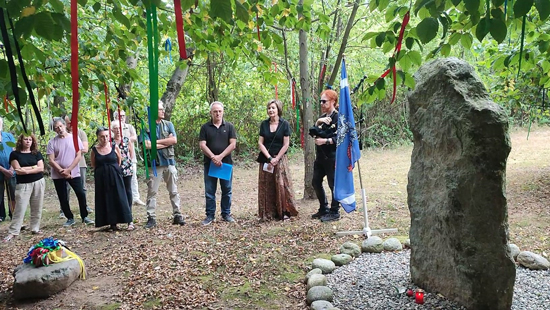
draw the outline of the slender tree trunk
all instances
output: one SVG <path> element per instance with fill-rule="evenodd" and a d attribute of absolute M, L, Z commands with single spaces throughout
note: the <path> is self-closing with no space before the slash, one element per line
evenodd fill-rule
<path fill-rule="evenodd" d="M 219 93 L 218 87 L 216 82 L 215 69 L 216 64 L 215 63 L 212 59 L 212 57 L 210 53 L 207 59 L 208 84 L 208 101 L 211 102 L 218 101 L 218 91 Z"/>
<path fill-rule="evenodd" d="M 313 108 L 311 96 L 311 92 L 308 62 L 307 33 L 303 30 L 299 30 L 299 46 L 300 68 L 300 83 L 302 95 L 302 106 L 303 110 L 302 125 L 305 137 L 304 154 L 304 165 L 305 169 L 304 184 L 304 199 L 310 199 L 315 198 L 315 193 L 312 185 L 313 169 L 313 164 L 315 159 L 314 142 L 306 133 L 313 124 Z M 303 0 L 300 0 L 298 5 L 303 5 Z"/>
<path fill-rule="evenodd" d="M 190 66 L 190 62 L 183 64 L 179 63 L 167 84 L 166 89 L 161 98 L 164 104 L 165 108 L 165 119 L 170 120 L 173 109 L 175 105 L 177 96 L 180 94 L 184 82 L 185 82 Z"/>
<path fill-rule="evenodd" d="M 333 85 L 337 75 L 340 68 L 340 64 L 341 62 L 346 48 L 349 35 L 354 23 L 356 14 L 359 6 L 359 0 L 355 0 L 352 11 L 349 18 L 342 40 L 338 54 L 337 59 L 334 65 L 329 81 L 329 85 Z"/>

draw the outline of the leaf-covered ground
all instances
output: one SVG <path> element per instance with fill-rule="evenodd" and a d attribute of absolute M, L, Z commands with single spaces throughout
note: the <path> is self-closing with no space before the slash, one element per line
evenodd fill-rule
<path fill-rule="evenodd" d="M 292 221 L 260 223 L 256 220 L 257 168 L 255 164 L 240 164 L 235 169 L 233 204 L 232 212 L 238 224 L 228 224 L 219 220 L 210 226 L 202 227 L 199 222 L 204 218 L 204 202 L 202 172 L 195 167 L 180 168 L 179 190 L 187 226 L 171 226 L 170 209 L 166 191 L 161 187 L 158 227 L 149 231 L 143 228 L 146 217 L 144 207 L 134 207 L 134 216 L 137 223 L 135 231 L 104 232 L 79 224 L 69 229 L 62 228 L 63 220 L 58 218 L 58 206 L 53 185 L 48 183 L 42 227 L 46 235 L 37 237 L 24 230 L 19 238 L 9 243 L 0 243 L 0 307 L 28 309 L 305 309 L 305 287 L 302 280 L 313 259 L 334 254 L 341 243 L 351 240 L 361 242 L 362 236 L 334 237 L 336 231 L 361 230 L 363 226 L 362 211 L 344 215 L 341 221 L 327 224 L 312 220 L 308 217 L 317 210 L 317 201 L 299 201 L 300 216 Z M 511 241 L 519 245 L 521 249 L 550 254 L 550 168 L 548 164 L 550 159 L 550 129 L 544 128 L 533 131 L 527 141 L 527 131 L 517 131 L 512 134 L 512 152 L 508 160 L 507 185 Z M 66 241 L 70 248 L 84 259 L 88 273 L 86 280 L 76 282 L 65 291 L 45 300 L 17 304 L 11 297 L 12 271 L 21 262 L 29 247 L 44 236 L 52 236 Z M 385 228 L 398 228 L 400 237 L 408 235 L 409 217 L 406 202 L 406 184 L 412 146 L 406 146 L 393 149 L 365 151 L 361 160 L 361 168 L 372 229 Z M 298 155 L 292 158 L 292 171 L 297 197 L 301 197 L 303 190 L 303 169 Z M 89 205 L 93 207 L 94 185 L 90 182 L 88 192 Z M 0 236 L 6 236 L 9 223 L 0 223 Z M 76 199 L 72 197 L 72 210 L 77 211 Z M 143 194 L 146 190 L 144 184 L 140 189 Z M 355 185 L 359 189 L 359 178 Z"/>

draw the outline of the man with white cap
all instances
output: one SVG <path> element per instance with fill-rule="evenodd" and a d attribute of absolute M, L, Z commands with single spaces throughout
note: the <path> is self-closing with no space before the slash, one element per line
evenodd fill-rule
<path fill-rule="evenodd" d="M 176 132 L 173 123 L 164 119 L 165 114 L 163 102 L 159 100 L 158 111 L 158 117 L 156 121 L 156 138 L 157 154 L 151 154 L 156 157 L 156 168 L 157 176 L 155 176 L 151 170 L 147 182 L 148 188 L 146 205 L 148 220 L 145 228 L 151 228 L 156 226 L 156 213 L 155 213 L 158 189 L 160 185 L 161 177 L 165 181 L 170 197 L 171 204 L 173 209 L 173 225 L 184 225 L 185 223 L 182 215 L 180 211 L 180 199 L 177 187 L 177 171 L 175 165 L 175 161 L 174 146 L 177 142 Z M 147 136 L 146 148 L 151 150 L 151 143 Z"/>

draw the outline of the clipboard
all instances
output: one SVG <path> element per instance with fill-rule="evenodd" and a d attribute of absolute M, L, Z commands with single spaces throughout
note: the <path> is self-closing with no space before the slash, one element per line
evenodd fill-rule
<path fill-rule="evenodd" d="M 224 163 L 220 166 L 215 165 L 212 160 L 210 163 L 209 169 L 208 176 L 226 180 L 230 180 L 232 175 L 232 165 L 230 164 Z"/>

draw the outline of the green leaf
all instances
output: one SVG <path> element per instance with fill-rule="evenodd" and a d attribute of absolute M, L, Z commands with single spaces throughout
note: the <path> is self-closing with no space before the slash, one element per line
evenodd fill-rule
<path fill-rule="evenodd" d="M 498 7 L 504 4 L 505 0 L 492 0 L 493 5 L 496 7 Z"/>
<path fill-rule="evenodd" d="M 502 43 L 506 37 L 507 33 L 507 27 L 503 20 L 497 19 L 492 19 L 490 25 L 490 33 L 493 38 L 499 43 Z M 480 26 L 479 24 L 478 27 Z"/>
<path fill-rule="evenodd" d="M 429 42 L 436 37 L 439 26 L 438 20 L 432 17 L 430 17 L 423 20 L 417 25 L 416 29 L 417 35 L 421 41 L 424 44 Z"/>
<path fill-rule="evenodd" d="M 466 34 L 462 34 L 460 41 L 461 41 L 461 45 L 467 50 L 468 50 L 471 48 L 473 41 L 473 36 L 469 33 L 464 33 Z"/>
<path fill-rule="evenodd" d="M 460 33 L 456 32 L 455 32 L 451 34 L 448 41 L 449 44 L 454 45 L 460 40 L 462 35 Z"/>
<path fill-rule="evenodd" d="M 378 9 L 381 13 L 384 9 L 386 9 L 390 2 L 390 0 L 379 0 Z"/>
<path fill-rule="evenodd" d="M 478 12 L 479 10 L 480 4 L 480 0 L 464 0 L 464 3 L 467 10 L 471 14 L 473 14 L 473 12 Z"/>
<path fill-rule="evenodd" d="M 451 0 L 452 3 L 455 7 L 459 5 L 462 1 L 463 0 Z"/>
<path fill-rule="evenodd" d="M 59 0 L 49 0 L 49 3 L 56 12 L 62 12 L 64 11 L 64 7 L 63 3 Z"/>
<path fill-rule="evenodd" d="M 362 41 L 364 41 L 376 36 L 377 34 L 378 36 L 378 32 L 368 32 L 363 36 Z"/>
<path fill-rule="evenodd" d="M 102 2 L 96 2 L 92 7 L 93 9 L 96 13 L 100 11 L 102 6 L 101 3 Z"/>
<path fill-rule="evenodd" d="M 410 37 L 409 37 L 405 39 L 405 44 L 406 48 L 410 50 L 410 48 L 411 50 L 414 44 L 414 38 Z"/>
<path fill-rule="evenodd" d="M 414 8 L 414 14 L 417 15 L 419 10 L 423 8 L 424 7 L 429 6 L 427 5 L 432 4 L 436 1 L 434 0 L 419 0 L 415 3 Z"/>
<path fill-rule="evenodd" d="M 195 4 L 195 0 L 181 0 L 182 11 L 185 11 L 192 7 Z"/>
<path fill-rule="evenodd" d="M 225 0 L 211 0 L 209 13 L 212 18 L 219 18 L 228 23 L 231 21 L 232 15 L 231 1 Z"/>
<path fill-rule="evenodd" d="M 71 31 L 71 23 L 69 19 L 67 18 L 65 14 L 57 13 L 52 13 L 51 15 L 53 20 L 57 23 L 56 24 L 61 26 L 64 31 L 69 32 Z"/>
<path fill-rule="evenodd" d="M 86 5 L 88 1 L 89 0 L 78 0 L 78 4 L 82 6 L 86 6 Z"/>
<path fill-rule="evenodd" d="M 14 26 L 15 28 L 15 32 L 17 36 L 23 36 L 24 38 L 28 38 L 31 36 L 33 29 L 34 25 L 35 15 L 31 15 L 20 19 L 16 22 Z"/>
<path fill-rule="evenodd" d="M 419 66 L 422 64 L 422 55 L 417 51 L 411 51 L 407 53 L 412 63 L 413 63 Z"/>
<path fill-rule="evenodd" d="M 443 44 L 440 50 L 440 52 L 443 56 L 448 57 L 450 55 L 451 49 L 451 45 L 449 44 Z"/>
<path fill-rule="evenodd" d="M 130 21 L 122 12 L 120 9 L 115 7 L 112 12 L 115 19 L 125 26 L 126 26 L 127 29 L 130 29 L 131 26 Z"/>
<path fill-rule="evenodd" d="M 384 42 L 386 33 L 384 32 L 382 32 L 377 35 L 375 40 L 378 47 L 382 46 L 383 42 Z"/>
<path fill-rule="evenodd" d="M 540 53 L 544 53 L 547 52 L 550 47 L 550 42 L 548 41 L 542 40 L 544 41 L 539 41 L 538 46 L 539 51 Z"/>
<path fill-rule="evenodd" d="M 535 0 L 522 0 L 520 1 L 515 1 L 513 9 L 514 9 L 514 16 L 517 18 L 522 17 L 528 13 L 533 5 L 534 1 Z"/>
<path fill-rule="evenodd" d="M 476 38 L 481 42 L 485 36 L 489 33 L 491 24 L 491 19 L 490 21 L 489 17 L 483 17 L 485 18 L 481 19 L 476 28 L 475 35 L 476 33 Z"/>
<path fill-rule="evenodd" d="M 0 79 L 3 78 L 8 78 L 8 65 L 7 60 L 1 59 L 0 60 Z"/>
<path fill-rule="evenodd" d="M 540 17 L 541 20 L 545 20 L 550 14 L 550 0 L 535 0 L 535 6 L 539 13 Z"/>
<path fill-rule="evenodd" d="M 236 15 L 238 19 L 246 23 L 248 22 L 249 18 L 248 10 L 237 0 L 236 2 L 235 0 L 236 8 Z"/>
<path fill-rule="evenodd" d="M 36 14 L 34 20 L 34 29 L 37 34 L 42 37 L 48 40 L 54 40 L 54 27 L 55 23 L 51 16 L 49 12 L 41 12 Z"/>

